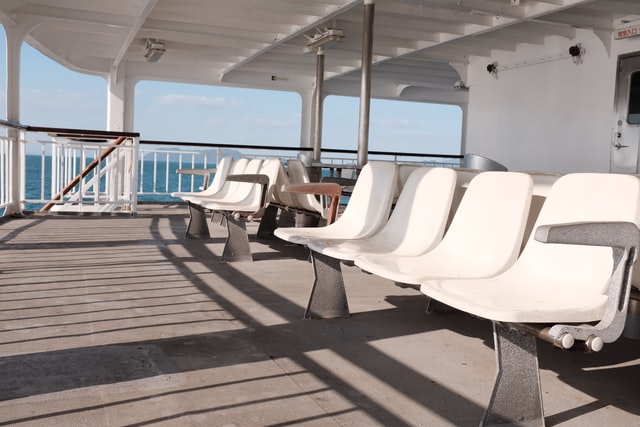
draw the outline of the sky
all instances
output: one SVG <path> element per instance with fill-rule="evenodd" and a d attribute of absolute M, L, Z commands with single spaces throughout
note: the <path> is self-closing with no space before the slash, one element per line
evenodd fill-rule
<path fill-rule="evenodd" d="M 232 144 L 265 144 L 298 147 L 300 139 L 301 98 L 295 93 L 144 81 L 136 85 L 134 131 L 141 133 L 141 139 Z M 59 65 L 25 43 L 22 50 L 21 89 L 21 122 L 28 125 L 102 130 L 106 128 L 107 97 L 106 93 L 107 83 L 102 77 L 77 73 Z M 459 154 L 461 127 L 461 109 L 455 106 L 394 101 L 372 100 L 369 136 L 369 150 L 376 150 L 447 154 Z M 359 98 L 330 96 L 325 99 L 322 146 L 327 148 L 356 149 L 358 138 Z M 0 30 L 0 51 L 2 90 L 1 116 L 6 119 L 5 87 L 6 76 L 4 32 Z"/>

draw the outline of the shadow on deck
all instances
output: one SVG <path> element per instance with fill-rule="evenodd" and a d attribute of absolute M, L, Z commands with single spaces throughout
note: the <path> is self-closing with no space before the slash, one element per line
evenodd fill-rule
<path fill-rule="evenodd" d="M 141 211 L 136 218 L 36 216 L 0 223 L 0 314 L 3 326 L 0 332 L 0 425 L 31 424 L 54 425 L 235 425 L 239 426 L 338 425 L 412 426 L 417 425 L 478 425 L 495 375 L 490 323 L 451 310 L 427 316 L 425 298 L 411 289 L 401 289 L 386 280 L 349 268 L 344 268 L 352 318 L 308 321 L 302 319 L 313 276 L 305 249 L 276 240 L 252 241 L 255 262 L 221 263 L 219 259 L 224 241 L 224 229 L 211 224 L 211 241 L 185 239 L 187 212 L 181 207 L 153 205 Z M 541 374 L 547 425 L 635 425 L 640 414 L 640 345 L 623 338 L 597 354 L 565 353 L 540 342 Z"/>

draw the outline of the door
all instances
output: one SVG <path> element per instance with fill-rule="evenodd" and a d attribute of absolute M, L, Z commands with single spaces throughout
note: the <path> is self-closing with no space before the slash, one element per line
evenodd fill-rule
<path fill-rule="evenodd" d="M 611 153 L 611 172 L 624 173 L 638 173 L 639 161 L 640 129 L 640 52 L 629 55 L 620 56 L 618 62 L 615 103 L 615 111 Z"/>

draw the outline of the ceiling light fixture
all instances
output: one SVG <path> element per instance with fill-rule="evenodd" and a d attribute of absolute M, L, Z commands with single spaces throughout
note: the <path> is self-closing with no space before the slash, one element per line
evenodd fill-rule
<path fill-rule="evenodd" d="M 156 39 L 146 39 L 144 49 L 145 54 L 145 58 L 147 62 L 157 62 L 162 56 L 166 51 L 165 47 L 164 42 Z"/>
<path fill-rule="evenodd" d="M 342 30 L 333 28 L 326 28 L 322 32 L 318 29 L 315 35 L 311 36 L 304 35 L 308 39 L 307 48 L 307 52 L 312 51 L 320 47 L 328 48 L 333 46 L 340 42 L 344 39 L 344 33 Z"/>

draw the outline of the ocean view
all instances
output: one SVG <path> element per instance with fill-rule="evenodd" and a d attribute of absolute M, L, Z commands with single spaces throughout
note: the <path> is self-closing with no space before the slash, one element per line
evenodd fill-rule
<path fill-rule="evenodd" d="M 142 202 L 158 202 L 179 201 L 170 196 L 170 192 L 183 191 L 196 191 L 202 186 L 203 178 L 199 176 L 194 177 L 194 184 L 192 190 L 190 175 L 180 175 L 175 172 L 181 168 L 204 168 L 202 163 L 180 165 L 179 161 L 145 160 L 139 164 L 139 168 L 138 200 Z M 52 196 L 51 179 L 52 171 L 51 156 L 42 157 L 38 155 L 26 155 L 26 173 L 25 192 L 26 200 L 50 200 Z M 31 210 L 40 208 L 43 203 L 28 203 L 26 209 Z M 215 168 L 215 163 L 209 163 L 207 168 Z"/>

